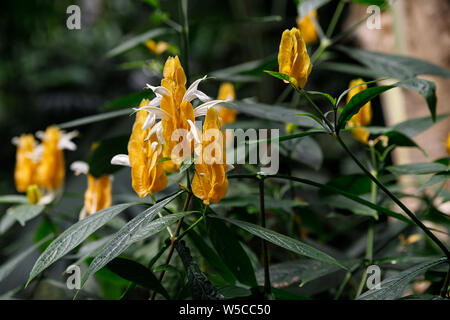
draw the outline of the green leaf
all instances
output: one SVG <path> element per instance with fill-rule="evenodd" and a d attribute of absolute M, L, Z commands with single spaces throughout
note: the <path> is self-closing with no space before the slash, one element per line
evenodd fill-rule
<path fill-rule="evenodd" d="M 417 144 L 416 144 L 414 140 L 400 132 L 392 130 L 385 133 L 383 134 L 389 138 L 388 143 L 389 145 L 393 145 L 403 147 L 415 147 L 422 151 L 425 156 L 427 157 L 428 155 L 426 151 L 421 147 Z"/>
<path fill-rule="evenodd" d="M 22 226 L 24 226 L 26 222 L 34 218 L 40 214 L 45 208 L 45 206 L 43 205 L 35 205 L 23 204 L 13 207 L 11 207 L 9 211 L 8 209 L 8 214 L 12 215 Z"/>
<path fill-rule="evenodd" d="M 88 158 L 87 162 L 89 166 L 89 173 L 95 177 L 99 177 L 106 174 L 111 174 L 123 168 L 123 166 L 113 165 L 111 164 L 111 160 L 115 155 L 120 154 L 127 154 L 127 149 L 129 138 L 129 136 L 118 136 L 101 141 L 97 147 L 91 152 Z"/>
<path fill-rule="evenodd" d="M 235 109 L 241 113 L 246 114 L 260 118 L 267 119 L 271 121 L 275 121 L 283 123 L 291 123 L 296 124 L 302 127 L 322 129 L 323 128 L 312 119 L 305 117 L 299 116 L 299 110 L 291 109 L 286 108 L 274 105 L 269 105 L 258 103 L 249 103 L 241 101 L 235 100 L 237 101 L 227 102 L 222 104 L 228 107 Z M 309 114 L 305 112 L 301 114 Z"/>
<path fill-rule="evenodd" d="M 266 73 L 267 73 L 272 76 L 279 79 L 292 84 L 296 82 L 296 80 L 288 75 L 282 73 L 266 70 L 263 71 Z"/>
<path fill-rule="evenodd" d="M 89 277 L 89 276 L 102 268 L 125 250 L 133 243 L 140 240 L 157 233 L 166 228 L 169 224 L 174 222 L 181 218 L 180 214 L 172 214 L 159 219 L 152 223 L 152 221 L 157 215 L 160 210 L 183 192 L 184 191 L 179 191 L 174 194 L 158 202 L 141 213 L 127 223 L 127 224 L 114 234 L 113 238 L 107 243 L 95 257 L 82 279 L 82 287 Z M 190 212 L 182 214 L 189 214 Z"/>
<path fill-rule="evenodd" d="M 387 76 L 396 78 L 401 80 L 405 80 L 416 76 L 425 74 L 445 77 L 450 78 L 450 70 L 419 59 L 403 56 L 386 54 L 382 53 L 362 50 L 354 48 L 347 48 L 339 45 L 337 48 L 356 60 L 365 65 L 379 76 Z"/>
<path fill-rule="evenodd" d="M 364 67 L 359 65 L 346 63 L 336 62 L 324 61 L 317 65 L 318 69 L 327 71 L 338 72 L 366 78 L 376 78 L 377 74 Z"/>
<path fill-rule="evenodd" d="M 393 84 L 389 86 L 382 86 L 372 87 L 358 93 L 352 97 L 348 103 L 343 109 L 339 117 L 336 129 L 337 133 L 343 128 L 344 128 L 347 123 L 365 104 L 381 94 L 386 91 L 395 87 Z"/>
<path fill-rule="evenodd" d="M 308 130 L 310 131 L 306 131 L 293 134 L 279 137 L 280 138 L 273 138 L 265 139 L 253 140 L 246 142 L 249 144 L 262 143 L 266 143 L 274 141 L 280 141 L 278 142 L 286 141 L 294 139 L 301 138 L 311 135 L 327 133 L 329 132 L 322 130 Z"/>
<path fill-rule="evenodd" d="M 171 33 L 171 30 L 167 28 L 154 28 L 142 34 L 135 36 L 131 38 L 107 52 L 106 57 L 110 58 L 120 54 L 135 47 L 140 44 L 144 43 L 148 40 L 162 35 Z"/>
<path fill-rule="evenodd" d="M 332 196 L 329 196 L 323 199 L 327 204 L 331 206 L 336 208 L 349 210 L 355 214 L 364 216 L 368 216 L 372 217 L 376 220 L 378 220 L 378 215 L 376 211 L 365 206 L 359 203 L 355 203 L 355 202 L 340 195 L 336 195 Z"/>
<path fill-rule="evenodd" d="M 336 265 L 344 269 L 347 269 L 335 259 L 327 254 L 304 243 L 300 241 L 278 233 L 274 231 L 243 221 L 220 217 L 214 217 L 216 218 L 224 220 L 233 224 L 245 230 L 250 233 L 279 246 L 303 256 L 309 257 L 309 258 L 320 261 Z"/>
<path fill-rule="evenodd" d="M 200 269 L 197 264 L 193 260 L 189 248 L 185 247 L 185 243 L 182 239 L 181 241 L 176 241 L 175 246 L 176 251 L 177 250 L 178 254 L 182 261 L 187 274 L 192 293 L 192 300 L 221 300 L 224 298 L 211 283 L 206 276 Z"/>
<path fill-rule="evenodd" d="M 195 230 L 193 230 L 187 234 L 189 238 L 195 246 L 199 252 L 205 259 L 220 275 L 224 280 L 231 284 L 236 284 L 236 279 L 230 269 L 226 265 L 221 258 L 203 239 Z"/>
<path fill-rule="evenodd" d="M 281 148 L 279 152 L 285 156 L 288 156 L 290 152 L 290 158 L 299 162 L 307 165 L 315 170 L 319 170 L 322 164 L 323 160 L 323 155 L 322 150 L 319 144 L 311 137 L 305 137 L 300 140 L 293 140 L 285 142 L 284 144 L 286 148 Z"/>
<path fill-rule="evenodd" d="M 41 223 L 35 233 L 33 239 L 35 243 L 39 242 L 44 238 L 48 237 L 50 234 L 55 235 L 59 234 L 59 230 L 57 225 L 46 215 L 44 215 L 42 219 Z M 50 244 L 54 239 L 52 238 L 40 246 L 39 249 L 41 252 L 45 250 Z"/>
<path fill-rule="evenodd" d="M 335 265 L 320 261 L 308 259 L 297 259 L 295 260 L 287 261 L 272 265 L 270 267 L 271 285 L 277 288 L 286 287 L 298 282 L 300 287 L 311 281 L 332 273 L 339 271 L 341 268 Z M 264 270 L 262 269 L 256 273 L 258 283 L 262 285 L 264 282 Z M 359 260 L 353 259 L 346 261 L 340 262 L 349 268 Z"/>
<path fill-rule="evenodd" d="M 126 109 L 125 109 L 103 113 L 81 118 L 67 122 L 56 125 L 61 129 L 66 129 L 76 127 L 107 120 L 114 118 L 120 117 L 125 115 L 129 115 L 134 111 L 130 108 Z"/>
<path fill-rule="evenodd" d="M 194 158 L 192 157 L 184 159 L 180 166 L 179 173 L 181 173 L 189 169 L 194 163 Z"/>
<path fill-rule="evenodd" d="M 48 236 L 42 239 L 41 240 L 30 247 L 23 251 L 13 258 L 4 263 L 0 268 L 0 282 L 1 282 L 10 275 L 10 273 L 14 271 L 22 261 L 26 258 L 40 246 L 50 239 L 52 235 L 48 235 Z"/>
<path fill-rule="evenodd" d="M 317 91 L 305 91 L 309 94 L 314 95 L 319 95 L 325 97 L 332 105 L 333 107 L 336 103 L 336 99 L 334 98 L 330 95 L 326 93 Z"/>
<path fill-rule="evenodd" d="M 134 261 L 128 259 L 120 258 L 115 258 L 107 264 L 107 268 L 121 277 L 125 279 L 143 287 L 154 291 L 163 295 L 166 299 L 170 299 L 169 295 L 166 290 L 161 284 L 156 277 L 153 272 L 148 269 L 144 266 Z"/>
<path fill-rule="evenodd" d="M 249 258 L 232 231 L 221 220 L 206 218 L 208 235 L 215 249 L 224 262 L 233 273 L 238 280 L 242 283 L 252 287 L 256 286 L 257 284 L 253 267 Z"/>
<path fill-rule="evenodd" d="M 417 189 L 416 194 L 418 194 L 423 190 L 434 185 L 439 183 L 443 183 L 449 179 L 450 178 L 450 174 L 447 170 L 447 172 L 441 172 L 434 175 L 426 182 Z"/>
<path fill-rule="evenodd" d="M 331 1 L 329 0 L 301 0 L 297 7 L 297 12 L 298 16 L 300 19 L 306 16 L 309 12 L 322 6 Z"/>
<path fill-rule="evenodd" d="M 396 83 L 397 86 L 418 92 L 418 93 L 424 97 L 426 101 L 432 117 L 432 120 L 435 121 L 436 119 L 436 105 L 437 101 L 436 94 L 436 86 L 434 82 L 429 81 L 422 79 L 416 78 L 412 78 Z"/>
<path fill-rule="evenodd" d="M 429 116 L 425 117 L 417 118 L 408 120 L 397 124 L 392 127 L 391 126 L 391 130 L 399 132 L 411 138 L 422 132 L 426 130 L 436 123 L 447 118 L 450 114 L 450 113 L 437 115 L 435 123 L 431 120 Z"/>
<path fill-rule="evenodd" d="M 417 163 L 401 165 L 393 166 L 389 166 L 385 168 L 397 176 L 401 175 L 412 174 L 418 175 L 425 174 L 432 174 L 448 170 L 448 167 L 444 165 L 439 163 L 432 162 L 430 163 Z"/>
<path fill-rule="evenodd" d="M 277 62 L 276 57 L 271 56 L 266 58 L 250 61 L 223 69 L 214 71 L 209 74 L 213 78 L 223 81 L 242 82 L 252 82 L 259 81 L 260 77 L 261 70 L 265 68 L 270 68 L 276 66 Z"/>
<path fill-rule="evenodd" d="M 78 222 L 73 225 L 66 230 L 50 244 L 37 260 L 31 271 L 27 285 L 41 272 L 47 268 L 56 261 L 76 247 L 90 235 L 101 227 L 115 216 L 131 206 L 139 204 L 140 203 L 127 203 L 116 205 L 93 214 Z"/>
<path fill-rule="evenodd" d="M 17 204 L 24 203 L 28 203 L 27 197 L 22 195 L 2 195 L 4 196 L 0 196 L 0 204 L 4 203 L 8 204 L 12 204 L 19 203 Z"/>
<path fill-rule="evenodd" d="M 385 280 L 380 283 L 381 289 L 372 289 L 366 292 L 357 298 L 357 300 L 392 300 L 397 298 L 401 296 L 405 290 L 408 284 L 419 275 L 431 268 L 440 265 L 446 261 L 446 257 L 443 257 L 426 262 L 422 263 L 406 270 L 392 277 Z"/>

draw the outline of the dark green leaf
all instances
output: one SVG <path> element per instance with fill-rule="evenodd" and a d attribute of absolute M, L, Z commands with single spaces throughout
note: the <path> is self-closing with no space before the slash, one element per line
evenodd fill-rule
<path fill-rule="evenodd" d="M 208 235 L 215 249 L 224 262 L 240 282 L 253 287 L 257 285 L 254 271 L 251 263 L 246 253 L 232 231 L 222 221 L 215 219 L 208 219 L 207 220 Z"/>
<path fill-rule="evenodd" d="M 89 165 L 89 173 L 95 177 L 99 177 L 106 174 L 111 174 L 123 168 L 123 166 L 113 165 L 111 164 L 111 160 L 115 155 L 120 154 L 128 154 L 127 149 L 129 138 L 129 136 L 120 136 L 107 139 L 100 142 L 99 144 L 90 154 L 87 161 Z"/>
<path fill-rule="evenodd" d="M 216 218 L 224 220 L 233 224 L 265 240 L 275 244 L 286 249 L 296 253 L 310 258 L 316 260 L 336 265 L 344 269 L 347 269 L 342 264 L 332 257 L 323 252 L 308 245 L 300 241 L 278 233 L 274 231 L 243 221 L 231 219 L 220 217 L 214 217 Z"/>
<path fill-rule="evenodd" d="M 443 257 L 442 258 L 436 259 L 426 262 L 420 264 L 406 270 L 392 277 L 385 280 L 380 283 L 381 288 L 379 289 L 374 288 L 366 292 L 357 298 L 360 300 L 390 300 L 398 298 L 402 295 L 406 288 L 409 283 L 419 275 L 431 268 L 439 265 L 445 262 L 447 258 Z"/>
<path fill-rule="evenodd" d="M 23 204 L 11 208 L 8 210 L 8 214 L 10 214 L 23 226 L 24 226 L 26 222 L 34 218 L 40 214 L 45 208 L 45 206 L 43 205 L 35 205 Z"/>
<path fill-rule="evenodd" d="M 381 94 L 386 91 L 395 87 L 395 86 L 391 85 L 389 86 L 382 86 L 372 87 L 360 92 L 353 96 L 346 106 L 343 109 L 339 117 L 336 129 L 338 133 L 344 126 L 345 128 L 346 123 L 352 118 L 352 116 L 359 112 L 359 111 L 365 104 Z"/>
<path fill-rule="evenodd" d="M 386 169 L 396 175 L 417 174 L 415 175 L 426 174 L 432 174 L 448 170 L 447 166 L 443 165 L 443 164 L 431 162 L 432 163 L 417 163 L 401 165 L 387 167 Z"/>
<path fill-rule="evenodd" d="M 98 114 L 81 118 L 67 122 L 56 125 L 61 129 L 65 129 L 82 126 L 88 124 L 94 123 L 107 120 L 114 118 L 123 116 L 128 115 L 130 115 L 133 111 L 130 107 L 129 109 L 125 109 Z"/>
<path fill-rule="evenodd" d="M 189 283 L 191 288 L 193 300 L 219 300 L 223 299 L 223 295 L 218 292 L 198 266 L 193 260 L 189 249 L 185 246 L 185 242 L 182 240 L 175 243 L 175 247 L 182 261 L 184 266 L 187 273 Z"/>
<path fill-rule="evenodd" d="M 116 205 L 93 214 L 78 222 L 73 225 L 66 230 L 50 244 L 37 260 L 30 274 L 29 279 L 27 284 L 41 272 L 77 246 L 90 235 L 101 227 L 114 217 L 126 209 L 139 203 L 127 203 Z"/>
<path fill-rule="evenodd" d="M 236 279 L 230 269 L 226 265 L 220 257 L 203 239 L 195 230 L 188 233 L 188 236 L 195 246 L 200 253 L 205 259 L 222 277 L 226 281 L 231 284 L 235 284 Z"/>
<path fill-rule="evenodd" d="M 136 284 L 161 294 L 167 299 L 170 299 L 169 295 L 165 289 L 158 280 L 152 272 L 144 266 L 134 261 L 128 259 L 120 258 L 115 258 L 107 264 L 107 268 L 121 277 Z"/>
<path fill-rule="evenodd" d="M 403 56 L 386 54 L 377 52 L 366 51 L 354 48 L 348 48 L 341 46 L 337 47 L 356 60 L 365 65 L 379 76 L 387 76 L 396 78 L 401 80 L 405 80 L 416 76 L 425 74 L 434 75 L 450 78 L 450 70 L 419 59 Z"/>

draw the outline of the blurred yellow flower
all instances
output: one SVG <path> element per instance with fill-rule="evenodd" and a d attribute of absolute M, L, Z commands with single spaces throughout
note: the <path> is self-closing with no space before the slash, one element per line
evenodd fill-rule
<path fill-rule="evenodd" d="M 80 215 L 80 220 L 84 218 L 86 214 L 89 215 L 106 208 L 110 207 L 112 203 L 112 178 L 108 175 L 103 175 L 98 178 L 95 177 L 90 174 L 87 174 L 88 180 L 87 189 L 84 195 L 84 208 L 85 212 Z"/>
<path fill-rule="evenodd" d="M 131 167 L 132 186 L 136 193 L 141 197 L 161 191 L 167 186 L 167 178 L 164 169 L 164 162 L 159 162 L 162 157 L 162 145 L 159 143 L 155 133 L 149 134 L 153 127 L 143 129 L 147 117 L 147 113 L 144 109 L 137 112 L 135 121 L 128 145 L 128 149 L 129 163 Z M 141 102 L 140 106 L 148 105 L 149 101 L 145 99 Z"/>
<path fill-rule="evenodd" d="M 36 177 L 36 181 L 39 186 L 52 190 L 60 188 L 65 179 L 65 163 L 63 149 L 58 145 L 62 137 L 61 131 L 55 126 L 49 126 L 46 130 L 43 136 L 42 135 L 43 143 L 42 141 L 43 149 L 42 156 L 38 164 Z"/>
<path fill-rule="evenodd" d="M 306 44 L 313 43 L 317 41 L 318 37 L 318 35 L 315 24 L 314 25 L 314 20 L 317 20 L 317 11 L 315 10 L 311 10 L 305 17 L 301 19 L 297 19 L 298 28 L 300 29 L 301 33 Z"/>
<path fill-rule="evenodd" d="M 293 78 L 292 83 L 297 87 L 304 87 L 311 71 L 312 67 L 308 53 L 306 49 L 306 45 L 301 33 L 298 28 L 293 28 L 290 30 L 284 30 L 280 44 L 278 58 L 279 72 L 287 75 Z"/>
<path fill-rule="evenodd" d="M 220 123 L 217 112 L 214 108 L 210 108 L 207 112 L 203 128 L 201 150 L 202 160 L 195 163 L 195 174 L 192 183 L 192 191 L 195 196 L 202 200 L 205 204 L 216 203 L 220 201 L 226 194 L 228 189 L 228 180 L 226 174 L 227 167 L 226 162 L 225 145 Z"/>
<path fill-rule="evenodd" d="M 446 142 L 447 153 L 450 157 L 450 132 L 449 132 Z"/>
<path fill-rule="evenodd" d="M 150 39 L 146 41 L 145 44 L 149 50 L 155 54 L 159 55 L 163 53 L 169 48 L 169 44 L 168 43 L 163 41 L 155 42 L 154 40 Z"/>
<path fill-rule="evenodd" d="M 41 194 L 38 186 L 34 184 L 27 187 L 26 194 L 29 204 L 38 204 L 41 198 Z"/>
<path fill-rule="evenodd" d="M 372 110 L 370 101 L 364 105 L 348 122 L 348 127 L 356 127 L 351 131 L 355 139 L 365 144 L 368 144 L 369 132 L 365 129 L 360 127 L 368 126 L 371 122 L 372 116 Z M 351 81 L 348 88 L 353 88 L 348 92 L 347 99 L 347 105 L 352 98 L 352 97 L 361 92 L 367 89 L 367 85 L 361 83 L 364 83 L 364 80 L 360 78 Z"/>
<path fill-rule="evenodd" d="M 229 82 L 225 82 L 220 85 L 218 96 L 217 99 L 222 100 L 227 100 L 232 101 L 236 99 L 236 96 L 233 84 Z M 237 112 L 233 109 L 228 108 L 223 106 L 218 106 L 219 116 L 222 125 L 235 122 Z"/>
<path fill-rule="evenodd" d="M 35 180 L 35 175 L 37 163 L 33 158 L 34 151 L 35 153 L 36 142 L 32 134 L 23 134 L 18 138 L 13 138 L 13 143 L 17 145 L 16 158 L 14 176 L 16 188 L 18 192 L 25 192 L 30 185 L 34 184 Z"/>

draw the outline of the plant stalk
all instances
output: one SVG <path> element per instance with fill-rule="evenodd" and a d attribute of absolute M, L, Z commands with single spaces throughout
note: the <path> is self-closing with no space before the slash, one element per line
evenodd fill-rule
<path fill-rule="evenodd" d="M 444 254 L 447 258 L 447 262 L 448 262 L 450 266 L 450 251 L 411 211 L 392 193 L 374 176 L 371 173 L 356 157 L 345 144 L 339 135 L 336 135 L 337 140 L 352 159 L 371 180 L 388 196 L 400 207 L 417 226 L 421 228 L 426 235 L 442 250 Z M 450 274 L 450 267 L 449 270 L 444 281 L 443 288 L 441 289 L 441 293 L 447 289 L 449 281 Z"/>
<path fill-rule="evenodd" d="M 264 291 L 267 297 L 271 295 L 271 288 L 269 266 L 267 244 L 266 240 L 262 239 L 262 249 L 264 264 Z M 259 185 L 260 207 L 260 217 L 262 229 L 266 227 L 265 207 L 264 200 L 264 177 L 261 177 L 259 181 Z"/>

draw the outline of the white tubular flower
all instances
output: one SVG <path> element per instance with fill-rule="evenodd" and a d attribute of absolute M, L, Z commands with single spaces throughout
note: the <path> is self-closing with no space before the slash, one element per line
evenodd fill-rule
<path fill-rule="evenodd" d="M 146 84 L 146 88 L 148 88 L 152 90 L 155 94 L 156 96 L 160 96 L 169 95 L 169 91 L 165 88 L 162 86 L 151 86 L 150 84 Z"/>
<path fill-rule="evenodd" d="M 125 154 L 117 154 L 119 155 L 115 155 L 111 160 L 111 164 L 116 165 L 126 166 L 131 167 L 130 161 L 129 160 L 129 156 Z"/>
<path fill-rule="evenodd" d="M 75 161 L 70 165 L 70 169 L 75 172 L 73 173 L 78 176 L 78 175 L 83 174 L 87 175 L 89 171 L 89 164 L 83 161 Z"/>
<path fill-rule="evenodd" d="M 65 149 L 73 151 L 77 149 L 77 147 L 75 143 L 71 141 L 74 138 L 78 136 L 79 132 L 75 130 L 67 133 L 66 132 L 61 130 L 61 137 L 58 143 L 58 148 L 61 149 Z"/>
<path fill-rule="evenodd" d="M 159 122 L 158 123 L 154 125 L 147 136 L 144 141 L 147 141 L 155 132 L 157 137 L 159 143 L 162 145 L 163 145 L 165 141 L 162 134 L 163 130 L 162 124 L 163 123 Z"/>
<path fill-rule="evenodd" d="M 195 117 L 204 116 L 205 116 L 209 108 L 213 107 L 218 104 L 226 102 L 229 102 L 229 100 L 214 100 L 207 102 L 200 105 L 194 109 L 194 113 Z"/>
<path fill-rule="evenodd" d="M 187 120 L 190 126 L 190 130 L 187 137 L 190 141 L 193 137 L 194 140 L 197 144 L 201 144 L 201 142 L 199 130 L 191 120 Z"/>
<path fill-rule="evenodd" d="M 211 98 L 201 91 L 197 89 L 200 82 L 206 79 L 207 76 L 205 76 L 195 81 L 194 81 L 186 91 L 183 97 L 182 101 L 186 101 L 190 102 L 196 98 L 197 98 L 203 102 L 209 101 L 212 99 Z"/>

